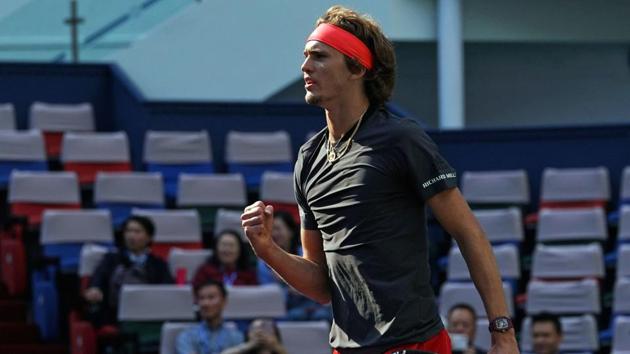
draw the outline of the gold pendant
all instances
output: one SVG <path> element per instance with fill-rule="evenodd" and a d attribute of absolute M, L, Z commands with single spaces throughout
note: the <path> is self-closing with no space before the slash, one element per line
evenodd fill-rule
<path fill-rule="evenodd" d="M 333 148 L 328 151 L 328 155 L 327 157 L 329 162 L 333 162 L 337 157 L 336 153 Z"/>

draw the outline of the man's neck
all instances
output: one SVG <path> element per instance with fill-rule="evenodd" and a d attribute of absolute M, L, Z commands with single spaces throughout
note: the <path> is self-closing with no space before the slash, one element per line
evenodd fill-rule
<path fill-rule="evenodd" d="M 369 102 L 366 96 L 359 97 L 361 98 L 338 103 L 325 108 L 327 125 L 329 133 L 329 137 L 332 142 L 336 142 L 353 127 L 366 111 L 369 107 Z"/>
<path fill-rule="evenodd" d="M 208 318 L 205 322 L 210 329 L 215 330 L 219 328 L 223 322 L 222 318 L 221 316 L 217 316 L 217 317 L 209 319 Z"/>

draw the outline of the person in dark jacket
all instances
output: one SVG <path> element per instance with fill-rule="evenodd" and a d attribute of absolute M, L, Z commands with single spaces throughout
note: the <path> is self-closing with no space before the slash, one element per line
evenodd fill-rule
<path fill-rule="evenodd" d="M 97 267 L 90 280 L 90 286 L 83 294 L 86 301 L 90 304 L 89 311 L 90 320 L 98 327 L 109 324 L 115 324 L 117 320 L 117 312 L 120 288 L 125 284 L 159 284 L 174 283 L 166 262 L 151 253 L 150 247 L 155 231 L 154 225 L 150 219 L 142 216 L 130 216 L 123 225 L 124 247 L 116 251 L 106 254 Z"/>

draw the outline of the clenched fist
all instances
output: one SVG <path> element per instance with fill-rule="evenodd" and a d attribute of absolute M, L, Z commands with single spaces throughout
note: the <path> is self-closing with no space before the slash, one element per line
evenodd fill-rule
<path fill-rule="evenodd" d="M 244 208 L 244 212 L 241 217 L 242 226 L 249 241 L 257 255 L 264 254 L 268 249 L 274 245 L 274 242 L 271 235 L 273 226 L 273 206 L 266 206 L 262 201 L 258 201 Z"/>

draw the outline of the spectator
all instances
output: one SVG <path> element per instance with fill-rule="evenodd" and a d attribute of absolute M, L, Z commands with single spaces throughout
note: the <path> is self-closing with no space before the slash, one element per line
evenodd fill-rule
<path fill-rule="evenodd" d="M 543 313 L 533 316 L 531 328 L 533 347 L 534 354 L 556 354 L 560 352 L 559 348 L 563 338 L 562 326 L 559 318 L 555 315 L 547 313 Z"/>
<path fill-rule="evenodd" d="M 279 330 L 276 324 L 272 320 L 264 319 L 257 319 L 250 324 L 247 335 L 247 341 L 239 346 L 229 349 L 221 354 L 287 354 L 287 350 L 283 347 Z"/>
<path fill-rule="evenodd" d="M 230 353 L 225 350 L 243 344 L 244 340 L 242 333 L 236 327 L 232 328 L 224 325 L 223 318 L 223 311 L 226 305 L 228 296 L 227 291 L 223 283 L 212 279 L 195 289 L 195 295 L 199 310 L 201 321 L 199 324 L 186 330 L 179 334 L 176 340 L 176 350 L 177 354 L 209 354 Z"/>
<path fill-rule="evenodd" d="M 258 277 L 260 284 L 267 284 L 274 283 L 282 286 L 286 293 L 287 315 L 288 320 L 302 321 L 307 320 L 325 320 L 330 321 L 332 317 L 330 306 L 320 304 L 304 296 L 289 286 L 277 276 L 264 261 L 259 259 L 258 262 Z M 292 254 L 302 255 L 302 251 L 299 245 L 298 232 L 298 227 L 290 213 L 280 211 L 275 213 L 272 231 L 272 237 L 279 246 L 286 251 Z"/>
<path fill-rule="evenodd" d="M 90 280 L 90 287 L 84 292 L 84 297 L 90 305 L 89 316 L 93 323 L 98 327 L 108 324 L 115 324 L 117 320 L 117 312 L 120 288 L 125 284 L 158 284 L 173 283 L 167 264 L 161 259 L 151 253 L 150 247 L 155 230 L 152 220 L 141 216 L 132 216 L 123 223 L 124 248 L 106 254 L 96 269 Z"/>
<path fill-rule="evenodd" d="M 475 347 L 474 343 L 476 332 L 476 321 L 477 319 L 475 310 L 470 306 L 464 303 L 455 305 L 449 310 L 447 319 L 448 325 L 448 331 L 451 336 L 453 345 L 453 352 L 465 354 L 480 354 L 485 352 Z"/>
<path fill-rule="evenodd" d="M 223 282 L 226 286 L 239 285 L 258 285 L 255 271 L 250 268 L 245 249 L 245 245 L 237 232 L 230 230 L 224 230 L 218 235 L 212 256 L 197 270 L 192 283 L 195 288 L 206 282 L 210 279 Z"/>

